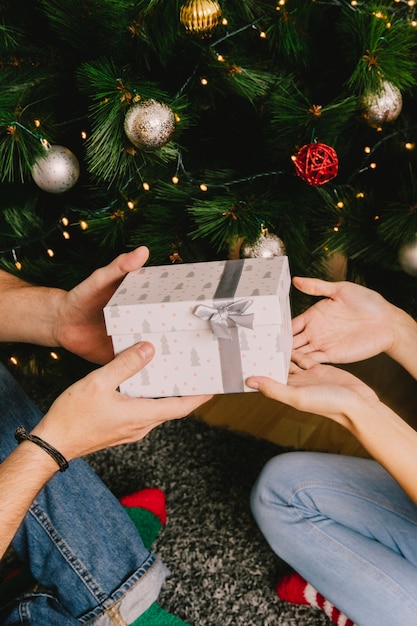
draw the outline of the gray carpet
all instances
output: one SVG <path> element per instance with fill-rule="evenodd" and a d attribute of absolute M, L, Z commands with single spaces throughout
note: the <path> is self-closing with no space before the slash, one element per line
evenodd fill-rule
<path fill-rule="evenodd" d="M 266 460 L 285 450 L 276 445 L 247 435 L 209 426 L 197 417 L 166 423 L 153 431 L 141 442 L 111 449 L 91 455 L 88 460 L 95 470 L 114 493 L 120 496 L 144 487 L 158 487 L 166 493 L 168 522 L 161 532 L 154 548 L 169 568 L 172 574 L 160 595 L 160 604 L 166 609 L 194 626 L 328 626 L 332 624 L 321 611 L 305 607 L 294 606 L 280 601 L 273 590 L 279 577 L 289 567 L 273 554 L 262 537 L 251 515 L 249 507 L 249 494 L 255 480 Z"/>

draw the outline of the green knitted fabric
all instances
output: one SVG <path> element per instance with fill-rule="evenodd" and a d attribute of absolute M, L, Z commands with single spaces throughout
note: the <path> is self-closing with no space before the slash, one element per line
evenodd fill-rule
<path fill-rule="evenodd" d="M 126 511 L 140 533 L 144 545 L 149 549 L 156 538 L 161 528 L 161 523 L 158 517 L 154 514 L 146 509 L 133 507 L 131 508 L 125 507 Z M 154 603 L 130 626 L 187 626 L 187 624 L 177 617 L 169 613 L 156 603 Z"/>
<path fill-rule="evenodd" d="M 155 540 L 161 528 L 161 523 L 156 515 L 146 509 L 133 507 L 133 508 L 125 507 L 125 510 L 136 527 L 146 548 L 149 549 Z"/>
<path fill-rule="evenodd" d="M 131 624 L 131 626 L 188 626 L 187 623 L 175 616 L 167 612 L 155 602 L 150 608 L 141 615 L 136 621 Z"/>

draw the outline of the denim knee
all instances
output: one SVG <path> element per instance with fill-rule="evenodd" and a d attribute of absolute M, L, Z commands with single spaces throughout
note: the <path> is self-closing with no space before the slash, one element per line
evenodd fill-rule
<path fill-rule="evenodd" d="M 290 482 L 294 475 L 291 468 L 297 460 L 293 456 L 299 456 L 298 453 L 285 453 L 272 458 L 268 461 L 262 470 L 252 490 L 251 497 L 251 506 L 252 512 L 257 522 L 262 529 L 262 521 L 265 516 L 269 517 L 273 510 L 274 516 L 279 515 L 279 507 L 288 505 L 288 498 L 286 494 L 291 491 Z"/>
<path fill-rule="evenodd" d="M 268 541 L 270 541 L 269 535 L 273 533 L 275 543 L 280 535 L 285 536 L 289 525 L 294 523 L 294 495 L 308 485 L 311 479 L 326 472 L 325 459 L 321 453 L 316 453 L 293 451 L 295 452 L 284 453 L 270 459 L 263 468 L 252 490 L 251 497 L 251 507 L 253 515 L 260 529 Z"/>

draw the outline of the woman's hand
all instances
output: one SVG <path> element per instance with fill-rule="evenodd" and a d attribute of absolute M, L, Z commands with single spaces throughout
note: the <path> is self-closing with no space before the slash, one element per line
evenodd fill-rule
<path fill-rule="evenodd" d="M 395 321 L 398 309 L 385 300 L 380 294 L 365 287 L 349 282 L 329 282 L 318 279 L 295 277 L 292 284 L 301 291 L 312 296 L 323 296 L 325 297 L 293 320 L 294 350 L 303 354 L 307 354 L 317 362 L 338 363 L 350 363 L 362 360 L 390 350 L 395 342 Z"/>
<path fill-rule="evenodd" d="M 333 366 L 319 364 L 310 356 L 294 352 L 288 379 L 288 384 L 281 384 L 272 379 L 265 377 L 250 377 L 246 383 L 249 387 L 257 389 L 269 398 L 279 401 L 301 411 L 322 415 L 331 419 L 350 429 L 352 409 L 364 403 L 378 403 L 379 399 L 373 390 L 360 380 L 348 372 Z"/>

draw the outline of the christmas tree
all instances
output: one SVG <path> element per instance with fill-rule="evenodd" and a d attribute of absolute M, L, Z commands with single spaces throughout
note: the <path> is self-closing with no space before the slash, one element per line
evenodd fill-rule
<path fill-rule="evenodd" d="M 158 265 L 243 257 L 288 254 L 292 274 L 328 277 L 334 259 L 342 259 L 347 278 L 367 285 L 416 316 L 417 310 L 417 14 L 414 0 L 370 2 L 335 0 L 3 0 L 0 4 L 0 236 L 1 266 L 32 282 L 69 288 L 123 251 L 145 243 L 150 249 L 150 263 Z M 294 295 L 294 310 L 305 304 Z"/>

